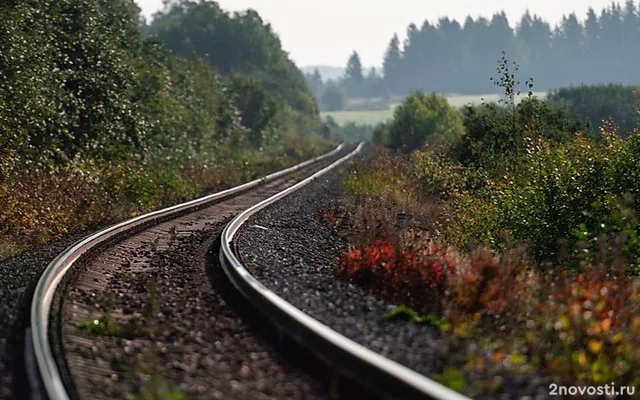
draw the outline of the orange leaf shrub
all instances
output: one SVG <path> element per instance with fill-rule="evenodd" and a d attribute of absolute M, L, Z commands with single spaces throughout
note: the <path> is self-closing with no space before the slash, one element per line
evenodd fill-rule
<path fill-rule="evenodd" d="M 340 264 L 340 270 L 351 280 L 369 287 L 376 293 L 411 306 L 420 310 L 441 313 L 448 286 L 447 282 L 450 276 L 455 273 L 457 262 L 457 257 L 441 245 L 432 241 L 422 248 L 411 247 L 401 248 L 397 242 L 387 238 L 375 238 L 369 246 L 353 249 L 344 255 Z"/>

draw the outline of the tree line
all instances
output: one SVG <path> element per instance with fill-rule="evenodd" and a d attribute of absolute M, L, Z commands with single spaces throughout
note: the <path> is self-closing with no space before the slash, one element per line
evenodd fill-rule
<path fill-rule="evenodd" d="M 288 57 L 270 27 L 253 11 L 230 14 L 213 2 L 184 1 L 169 3 L 164 11 L 157 14 L 151 25 L 141 25 L 140 9 L 130 0 L 61 0 L 54 3 L 44 0 L 4 1 L 0 6 L 0 27 L 4 32 L 0 47 L 0 155 L 5 163 L 13 159 L 65 163 L 77 157 L 121 158 L 134 153 L 143 157 L 155 151 L 174 151 L 184 154 L 204 152 L 209 147 L 246 143 L 256 148 L 275 141 L 283 131 L 290 128 L 307 133 L 321 133 L 316 103 L 306 85 L 302 74 Z"/>
<path fill-rule="evenodd" d="M 281 168 L 321 150 L 321 126 L 316 103 L 301 73 L 288 57 L 270 26 L 256 12 L 228 13 L 213 1 L 170 1 L 149 25 L 140 18 L 140 10 L 132 0 L 6 0 L 0 2 L 0 213 L 0 259 L 5 249 L 39 242 L 180 201 Z"/>
<path fill-rule="evenodd" d="M 640 42 L 640 7 L 632 0 L 627 0 L 624 5 L 613 3 L 598 13 L 591 7 L 582 21 L 575 13 L 565 16 L 555 28 L 538 16 L 527 11 L 513 29 L 504 12 L 496 13 L 489 19 L 467 17 L 463 23 L 444 17 L 435 22 L 426 21 L 419 27 L 413 23 L 408 26 L 406 39 L 402 44 L 395 34 L 386 48 L 382 71 L 363 71 L 357 50 L 349 57 L 343 79 L 336 82 L 323 82 L 319 74 L 307 74 L 307 80 L 314 94 L 321 100 L 326 88 L 335 99 L 336 93 L 351 97 L 379 97 L 405 95 L 414 90 L 436 91 L 446 93 L 480 94 L 494 91 L 493 84 L 486 79 L 495 69 L 495 61 L 504 50 L 508 57 L 519 64 L 521 76 L 534 78 L 537 90 L 545 90 L 581 83 L 595 84 L 613 82 L 627 84 L 638 84 L 636 68 L 640 56 L 637 50 Z"/>

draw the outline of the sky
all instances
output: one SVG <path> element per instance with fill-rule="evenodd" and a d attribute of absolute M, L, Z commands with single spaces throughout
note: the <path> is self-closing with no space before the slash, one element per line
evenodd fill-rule
<path fill-rule="evenodd" d="M 224 9 L 230 11 L 240 11 L 249 8 L 256 10 L 278 35 L 285 50 L 293 61 L 300 67 L 322 65 L 344 67 L 353 50 L 358 50 L 363 66 L 380 66 L 387 46 L 395 32 L 403 42 L 407 27 L 413 21 L 419 28 L 426 19 L 434 23 L 441 17 L 447 16 L 462 23 L 468 14 L 474 17 L 483 16 L 489 18 L 496 12 L 504 10 L 513 28 L 526 9 L 554 25 L 561 21 L 562 16 L 575 12 L 581 21 L 591 5 L 598 15 L 601 10 L 611 4 L 612 0 L 447 0 L 443 1 L 415 0 L 217 0 L 218 4 Z M 135 0 L 147 19 L 162 7 L 163 0 Z"/>

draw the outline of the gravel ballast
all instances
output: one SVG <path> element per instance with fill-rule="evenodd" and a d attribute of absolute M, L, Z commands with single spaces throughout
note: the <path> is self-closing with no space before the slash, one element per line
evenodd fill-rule
<path fill-rule="evenodd" d="M 0 315 L 0 399 L 9 399 L 28 398 L 28 384 L 24 370 L 24 335 L 29 322 L 29 308 L 31 297 L 31 293 L 41 273 L 58 254 L 84 236 L 83 234 L 69 236 L 52 243 L 40 246 L 4 260 L 0 261 Z"/>
<path fill-rule="evenodd" d="M 140 395 L 146 390 L 153 390 L 150 384 L 155 377 L 162 392 L 178 392 L 190 399 L 317 399 L 328 398 L 326 384 L 301 370 L 289 361 L 251 325 L 246 323 L 244 316 L 234 305 L 226 283 L 219 277 L 208 276 L 216 266 L 217 250 L 214 240 L 220 233 L 228 219 L 188 236 L 175 238 L 169 249 L 158 251 L 150 259 L 153 270 L 136 273 L 117 272 L 109 282 L 109 291 L 118 294 L 114 305 L 119 308 L 143 311 L 153 295 L 156 306 L 152 318 L 146 318 L 142 333 L 129 338 L 93 337 L 95 355 L 112 366 L 115 372 L 113 379 L 90 379 L 96 398 L 127 398 L 132 395 Z M 90 392 L 82 391 L 81 398 L 92 398 Z M 79 352 L 84 350 L 67 347 L 67 351 Z M 74 298 L 82 294 L 71 292 L 70 297 Z"/>
<path fill-rule="evenodd" d="M 323 223 L 317 211 L 318 207 L 329 209 L 341 195 L 341 172 L 346 168 L 341 168 L 320 178 L 304 188 L 256 214 L 245 223 L 236 236 L 236 247 L 242 262 L 262 283 L 289 302 L 306 313 L 344 335 L 387 357 L 428 376 L 442 372 L 445 366 L 454 365 L 461 369 L 465 361 L 464 354 L 456 355 L 446 354 L 447 346 L 440 337 L 441 333 L 433 327 L 384 318 L 385 314 L 398 306 L 376 298 L 364 289 L 339 279 L 336 274 L 338 257 L 347 250 L 347 242 L 330 227 Z M 488 380 L 501 387 L 500 391 L 483 398 L 528 399 L 548 398 L 549 382 L 537 376 L 515 376 L 503 374 L 499 379 L 488 376 L 466 378 Z"/>

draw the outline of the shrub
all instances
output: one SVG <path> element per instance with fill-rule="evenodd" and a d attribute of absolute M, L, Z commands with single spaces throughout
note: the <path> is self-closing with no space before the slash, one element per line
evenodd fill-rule
<path fill-rule="evenodd" d="M 589 128 L 576 121 L 567 118 L 562 109 L 550 106 L 534 98 L 522 100 L 515 108 L 516 121 L 514 125 L 512 111 L 497 104 L 485 104 L 478 106 L 465 106 L 463 110 L 465 133 L 458 145 L 450 153 L 453 158 L 467 165 L 483 166 L 490 169 L 503 158 L 511 154 L 520 154 L 526 149 L 526 138 L 536 139 L 541 138 L 551 143 L 562 143 L 571 139 L 572 134 Z"/>
<path fill-rule="evenodd" d="M 558 254 L 561 240 L 568 240 L 569 247 L 574 243 L 573 230 L 583 224 L 592 232 L 604 232 L 601 227 L 610 233 L 637 228 L 637 223 L 628 218 L 615 222 L 610 218 L 621 198 L 627 194 L 637 199 L 638 183 L 629 181 L 630 176 L 635 177 L 640 175 L 639 166 L 630 164 L 628 160 L 637 157 L 632 154 L 635 138 L 623 141 L 605 133 L 606 138 L 600 144 L 596 145 L 579 136 L 573 141 L 561 146 L 551 146 L 542 140 L 528 145 L 528 153 L 521 163 L 511 167 L 507 176 L 501 180 L 495 180 L 491 183 L 488 196 L 495 207 L 502 226 L 512 234 L 515 240 L 532 243 L 534 254 L 541 259 L 551 259 Z M 638 210 L 637 200 L 634 200 L 629 210 Z"/>
<path fill-rule="evenodd" d="M 412 247 L 400 248 L 399 243 L 387 238 L 375 238 L 369 246 L 353 249 L 343 256 L 340 266 L 340 271 L 350 280 L 368 287 L 376 293 L 380 295 L 411 306 L 423 312 L 441 313 L 449 276 L 455 272 L 456 260 L 447 250 L 434 241 L 423 247 Z"/>

